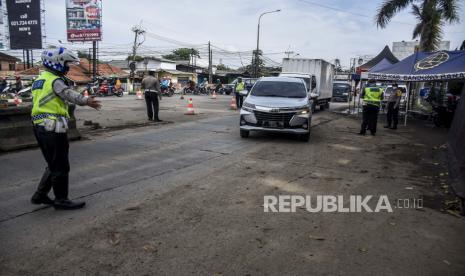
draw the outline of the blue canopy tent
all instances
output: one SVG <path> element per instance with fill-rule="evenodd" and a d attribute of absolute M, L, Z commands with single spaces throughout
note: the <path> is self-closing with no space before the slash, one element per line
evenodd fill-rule
<path fill-rule="evenodd" d="M 413 82 L 440 82 L 444 81 L 465 79 L 465 51 L 440 51 L 436 52 L 416 52 L 403 60 L 393 65 L 381 68 L 374 68 L 368 72 L 368 79 L 398 81 L 404 81 L 410 84 Z M 410 95 L 410 89 L 408 89 L 407 96 L 407 100 L 405 120 L 404 124 L 407 124 L 407 117 Z"/>
<path fill-rule="evenodd" d="M 375 72 L 380 71 L 393 65 L 390 61 L 384 58 L 374 66 L 367 71 L 370 72 Z"/>
<path fill-rule="evenodd" d="M 444 81 L 458 79 L 465 79 L 465 51 L 440 51 L 438 52 L 417 52 L 397 63 L 387 67 L 370 70 L 368 77 L 369 79 L 382 80 L 388 80 L 414 82 L 437 81 Z"/>

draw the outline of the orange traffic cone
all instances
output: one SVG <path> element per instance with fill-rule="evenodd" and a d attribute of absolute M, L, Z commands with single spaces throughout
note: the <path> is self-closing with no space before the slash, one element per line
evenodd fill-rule
<path fill-rule="evenodd" d="M 142 93 L 139 89 L 136 93 L 136 99 L 138 100 L 142 100 Z"/>
<path fill-rule="evenodd" d="M 214 90 L 211 98 L 212 99 L 217 99 L 217 96 L 215 91 Z"/>
<path fill-rule="evenodd" d="M 195 115 L 195 111 L 193 105 L 192 98 L 190 98 L 188 102 L 187 109 L 187 113 L 186 111 L 185 115 Z"/>
<path fill-rule="evenodd" d="M 231 110 L 237 110 L 236 101 L 236 99 L 234 95 L 231 100 L 230 107 Z"/>
<path fill-rule="evenodd" d="M 87 97 L 89 96 L 87 88 L 86 90 L 84 90 L 83 94 L 86 98 Z"/>

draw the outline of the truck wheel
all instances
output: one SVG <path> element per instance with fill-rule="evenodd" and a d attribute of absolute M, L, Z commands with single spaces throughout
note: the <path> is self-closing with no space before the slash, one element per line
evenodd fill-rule
<path fill-rule="evenodd" d="M 300 138 L 300 140 L 304 142 L 308 142 L 310 139 L 310 132 L 306 134 L 301 134 L 299 138 Z"/>
<path fill-rule="evenodd" d="M 240 130 L 240 136 L 243 138 L 248 138 L 249 136 L 249 131 L 247 130 Z"/>
<path fill-rule="evenodd" d="M 320 105 L 319 108 L 320 111 L 324 111 L 325 109 L 326 104 L 324 105 Z"/>

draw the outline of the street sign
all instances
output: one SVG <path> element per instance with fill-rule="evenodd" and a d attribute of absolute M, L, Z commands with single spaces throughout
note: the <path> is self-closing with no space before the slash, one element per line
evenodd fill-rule
<path fill-rule="evenodd" d="M 10 49 L 42 49 L 41 17 L 41 12 L 40 1 L 36 0 L 6 0 L 6 4 L 8 17 L 10 47 Z"/>
<path fill-rule="evenodd" d="M 135 71 L 136 69 L 136 62 L 132 61 L 131 61 L 129 65 L 129 67 L 131 71 Z"/>

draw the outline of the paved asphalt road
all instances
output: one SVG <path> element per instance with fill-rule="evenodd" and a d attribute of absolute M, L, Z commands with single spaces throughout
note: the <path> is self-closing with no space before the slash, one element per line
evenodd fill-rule
<path fill-rule="evenodd" d="M 7 275 L 145 275 L 308 275 L 312 274 L 367 275 L 407 274 L 454 275 L 463 269 L 464 243 L 462 238 L 465 227 L 463 220 L 430 209 L 426 211 L 406 210 L 390 214 L 309 214 L 304 212 L 293 214 L 263 214 L 263 194 L 307 194 L 311 193 L 336 194 L 386 194 L 403 198 L 431 192 L 419 175 L 417 157 L 431 146 L 408 142 L 412 133 L 399 130 L 400 135 L 379 131 L 385 138 L 379 142 L 370 137 L 355 140 L 358 122 L 327 112 L 317 113 L 314 118 L 312 140 L 308 144 L 286 135 L 255 135 L 248 139 L 240 139 L 237 123 L 237 114 L 230 112 L 217 116 L 184 123 L 119 130 L 89 140 L 71 143 L 70 194 L 72 198 L 85 199 L 88 205 L 83 210 L 67 212 L 33 206 L 28 202 L 45 165 L 38 150 L 34 149 L 1 155 L 2 172 L 0 186 L 0 269 Z M 387 177 L 379 172 L 391 165 L 395 177 Z M 415 187 L 405 191 L 406 186 Z"/>

